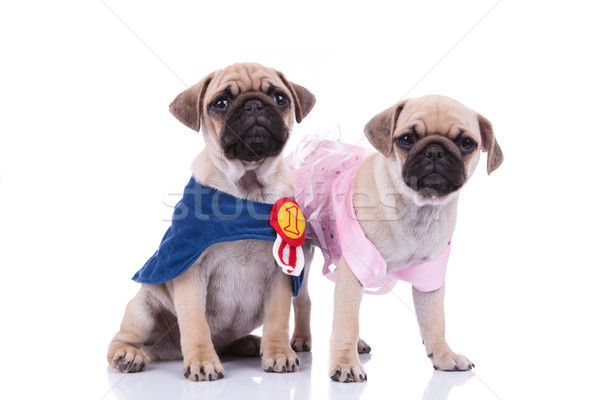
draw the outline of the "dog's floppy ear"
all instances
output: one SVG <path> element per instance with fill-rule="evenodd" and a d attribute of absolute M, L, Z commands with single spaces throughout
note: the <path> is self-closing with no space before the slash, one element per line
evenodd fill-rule
<path fill-rule="evenodd" d="M 365 134 L 372 145 L 387 158 L 392 152 L 393 138 L 393 134 L 395 130 L 397 120 L 405 104 L 405 100 L 397 104 L 378 114 L 367 123 L 364 129 Z"/>
<path fill-rule="evenodd" d="M 482 139 L 482 143 L 483 151 L 488 152 L 487 161 L 487 171 L 488 175 L 498 168 L 503 163 L 503 153 L 494 135 L 492 126 L 489 120 L 488 120 L 480 114 L 478 114 L 478 120 L 480 132 Z"/>
<path fill-rule="evenodd" d="M 188 127 L 196 131 L 200 130 L 200 122 L 202 113 L 203 101 L 206 90 L 214 74 L 213 72 L 201 81 L 181 93 L 173 100 L 169 106 L 169 111 L 181 122 Z"/>
<path fill-rule="evenodd" d="M 286 80 L 288 79 L 281 72 L 277 72 L 278 75 L 292 95 L 295 108 L 295 118 L 297 123 L 299 123 L 306 117 L 313 107 L 316 101 L 316 99 L 314 95 L 304 87 Z"/>

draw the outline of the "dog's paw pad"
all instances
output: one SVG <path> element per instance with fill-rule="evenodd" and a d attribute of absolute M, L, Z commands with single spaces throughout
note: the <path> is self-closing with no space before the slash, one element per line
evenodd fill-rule
<path fill-rule="evenodd" d="M 141 351 L 135 347 L 130 345 L 125 345 L 115 350 L 111 358 L 111 365 L 122 372 L 127 373 L 141 372 L 146 368 L 146 359 Z"/>

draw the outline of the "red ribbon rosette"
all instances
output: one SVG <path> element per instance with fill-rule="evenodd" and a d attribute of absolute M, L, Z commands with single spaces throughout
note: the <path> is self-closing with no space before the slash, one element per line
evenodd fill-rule
<path fill-rule="evenodd" d="M 270 220 L 270 224 L 277 231 L 277 236 L 273 249 L 273 254 L 279 266 L 283 269 L 284 273 L 295 276 L 299 276 L 304 267 L 304 258 L 301 246 L 305 240 L 305 232 L 306 222 L 298 204 L 294 199 L 287 197 L 278 200 L 274 205 L 271 211 Z"/>

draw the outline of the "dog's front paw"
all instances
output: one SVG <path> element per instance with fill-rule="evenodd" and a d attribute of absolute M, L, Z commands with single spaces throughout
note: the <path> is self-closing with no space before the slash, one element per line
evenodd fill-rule
<path fill-rule="evenodd" d="M 367 375 L 365 370 L 358 360 L 356 363 L 340 363 L 336 364 L 332 367 L 330 367 L 329 372 L 331 380 L 338 382 L 348 383 L 353 382 L 363 382 L 367 380 Z"/>
<path fill-rule="evenodd" d="M 184 360 L 184 366 L 183 371 L 184 377 L 191 381 L 197 382 L 202 381 L 211 381 L 221 379 L 225 376 L 225 371 L 218 358 L 209 361 L 189 360 Z"/>
<path fill-rule="evenodd" d="M 298 370 L 300 364 L 299 360 L 289 344 L 269 344 L 263 343 L 262 358 L 262 367 L 265 372 L 277 372 L 281 373 L 290 372 L 294 372 Z"/>
<path fill-rule="evenodd" d="M 332 341 L 332 344 L 330 348 L 329 369 L 329 375 L 332 381 L 347 383 L 352 382 L 363 382 L 367 380 L 367 374 L 359 359 L 357 348 L 361 343 L 360 339 L 355 342 Z"/>
<path fill-rule="evenodd" d="M 449 350 L 444 351 L 434 351 L 428 354 L 428 356 L 431 360 L 433 364 L 434 369 L 444 371 L 466 371 L 470 370 L 476 366 L 467 358 L 463 355 L 455 353 Z"/>
<path fill-rule="evenodd" d="M 312 343 L 311 338 L 295 337 L 291 339 L 291 346 L 294 351 L 299 352 L 307 351 L 311 351 L 312 345 Z"/>
<path fill-rule="evenodd" d="M 109 358 L 111 359 L 111 365 L 122 372 L 127 373 L 140 372 L 144 370 L 146 365 L 146 359 L 141 350 L 131 345 L 124 345 L 117 348 Z"/>

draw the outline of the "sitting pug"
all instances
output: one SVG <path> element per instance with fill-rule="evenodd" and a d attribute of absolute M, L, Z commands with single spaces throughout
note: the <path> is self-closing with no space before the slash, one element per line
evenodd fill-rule
<path fill-rule="evenodd" d="M 213 73 L 177 96 L 170 106 L 171 113 L 188 128 L 203 132 L 206 147 L 192 163 L 192 176 L 174 212 L 172 224 L 155 254 L 133 278 L 143 286 L 127 306 L 120 330 L 110 343 L 107 356 L 109 364 L 124 372 L 142 371 L 150 360 L 183 359 L 183 373 L 191 381 L 217 380 L 226 374 L 217 354 L 262 355 L 262 368 L 270 372 L 291 372 L 298 368 L 299 362 L 289 343 L 288 322 L 293 293 L 299 290 L 302 277 L 285 274 L 275 261 L 272 249 L 276 234 L 269 221 L 272 205 L 279 199 L 294 194 L 293 179 L 281 153 L 289 137 L 294 121 L 301 122 L 314 106 L 315 98 L 308 90 L 287 80 L 282 73 L 259 64 L 234 64 Z M 249 335 L 253 330 L 264 324 L 263 339 Z"/>
<path fill-rule="evenodd" d="M 354 382 L 366 381 L 367 375 L 358 358 L 358 352 L 370 352 L 370 347 L 359 338 L 359 309 L 363 292 L 385 293 L 390 291 L 398 279 L 411 282 L 416 313 L 426 351 L 436 370 L 469 370 L 474 364 L 464 356 L 454 353 L 446 343 L 443 301 L 446 265 L 450 252 L 450 244 L 456 221 L 458 197 L 461 190 L 475 170 L 481 151 L 487 152 L 487 170 L 489 174 L 500 166 L 503 160 L 502 152 L 494 136 L 491 124 L 486 118 L 452 99 L 440 96 L 427 96 L 403 101 L 375 116 L 365 127 L 365 135 L 378 152 L 373 154 L 362 148 L 328 140 L 318 140 L 307 143 L 288 159 L 298 188 L 296 198 L 307 220 L 307 239 L 322 249 L 325 260 L 324 274 L 336 281 L 333 328 L 330 344 L 330 376 L 333 381 Z M 309 350 L 311 345 L 309 324 L 310 302 L 306 284 L 293 302 L 297 321 L 291 344 L 296 351 Z M 329 270 L 329 264 L 335 264 L 336 270 Z"/>

